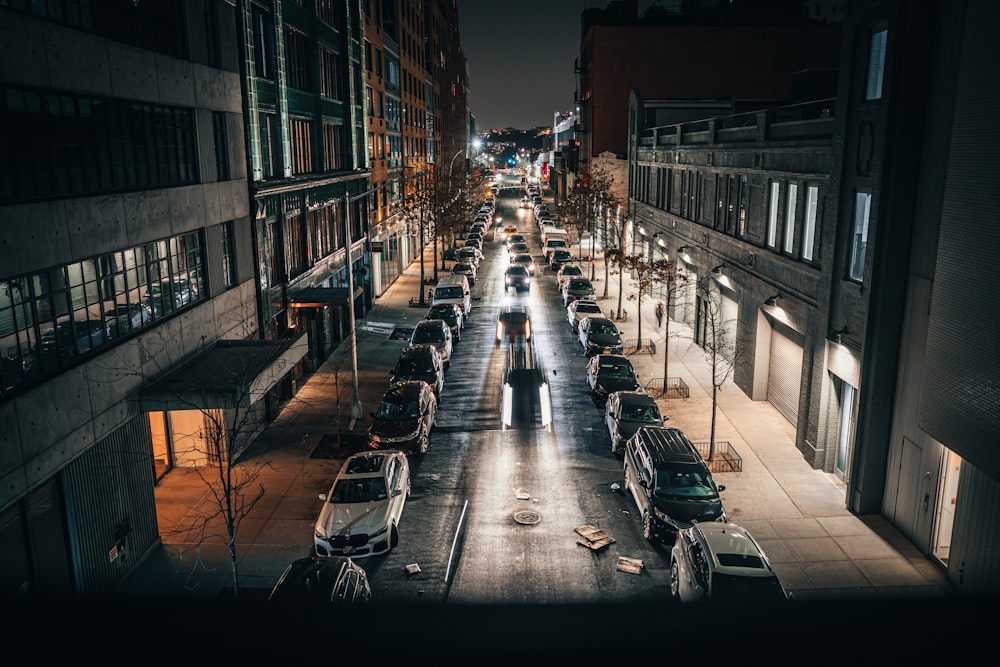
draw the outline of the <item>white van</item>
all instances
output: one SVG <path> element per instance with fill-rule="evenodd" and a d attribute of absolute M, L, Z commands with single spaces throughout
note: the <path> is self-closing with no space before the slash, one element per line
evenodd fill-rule
<path fill-rule="evenodd" d="M 472 305 L 471 300 L 471 292 L 467 276 L 460 274 L 450 274 L 441 278 L 434 289 L 432 297 L 432 306 L 443 304 L 456 304 L 462 309 L 464 318 L 468 318 L 470 314 Z"/>
<path fill-rule="evenodd" d="M 541 244 L 544 245 L 549 238 L 562 238 L 568 240 L 568 231 L 563 227 L 559 227 L 551 225 L 546 225 L 542 227 L 541 234 Z"/>

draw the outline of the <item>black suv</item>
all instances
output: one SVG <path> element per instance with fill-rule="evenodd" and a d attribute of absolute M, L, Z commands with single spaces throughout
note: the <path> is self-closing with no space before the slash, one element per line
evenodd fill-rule
<path fill-rule="evenodd" d="M 407 346 L 402 350 L 395 366 L 391 371 L 390 385 L 399 382 L 409 380 L 424 380 L 433 390 L 436 398 L 440 399 L 440 393 L 443 388 L 444 370 L 440 354 L 434 344 L 418 344 Z"/>
<path fill-rule="evenodd" d="M 727 521 L 719 493 L 725 490 L 723 484 L 717 487 L 707 466 L 695 447 L 680 429 L 657 426 L 643 426 L 626 442 L 624 458 L 624 481 L 626 489 L 630 492 L 642 517 L 644 537 L 651 541 L 673 542 L 679 531 L 697 522 Z"/>

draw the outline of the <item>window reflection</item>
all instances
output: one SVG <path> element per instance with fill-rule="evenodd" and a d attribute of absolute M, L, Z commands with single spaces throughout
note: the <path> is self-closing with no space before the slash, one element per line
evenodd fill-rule
<path fill-rule="evenodd" d="M 191 233 L 49 269 L 39 273 L 0 280 L 0 393 L 10 392 L 43 375 L 55 373 L 101 347 L 111 345 L 161 318 L 200 300 L 205 293 L 202 265 L 202 241 L 199 233 Z"/>

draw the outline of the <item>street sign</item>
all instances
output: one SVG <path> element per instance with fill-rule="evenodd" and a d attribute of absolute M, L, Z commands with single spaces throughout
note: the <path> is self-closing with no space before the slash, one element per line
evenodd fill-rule
<path fill-rule="evenodd" d="M 371 253 L 379 253 L 383 252 L 383 241 L 372 241 L 371 244 Z"/>

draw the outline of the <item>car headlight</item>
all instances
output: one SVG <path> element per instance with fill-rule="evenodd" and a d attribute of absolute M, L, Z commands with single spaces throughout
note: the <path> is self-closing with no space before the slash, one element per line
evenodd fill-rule
<path fill-rule="evenodd" d="M 319 531 L 314 531 L 314 537 L 317 539 L 326 541 L 328 538 L 326 535 Z"/>
<path fill-rule="evenodd" d="M 370 534 L 370 539 L 379 537 L 386 534 L 388 527 L 383 525 L 380 529 Z"/>

